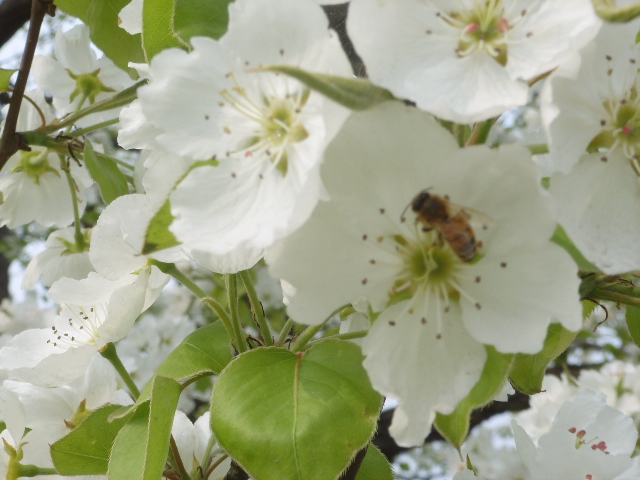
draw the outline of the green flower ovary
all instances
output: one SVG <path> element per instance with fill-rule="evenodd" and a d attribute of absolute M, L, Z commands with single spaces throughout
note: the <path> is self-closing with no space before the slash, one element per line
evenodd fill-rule
<path fill-rule="evenodd" d="M 25 151 L 20 152 L 21 158 L 19 164 L 14 167 L 11 173 L 22 172 L 28 175 L 36 185 L 40 185 L 40 177 L 48 173 L 52 173 L 60 177 L 60 173 L 50 165 L 48 157 L 50 152 L 46 150 L 32 151 L 27 152 Z"/>
<path fill-rule="evenodd" d="M 95 70 L 94 72 L 83 74 L 75 74 L 67 69 L 69 76 L 76 81 L 76 89 L 71 93 L 70 100 L 72 103 L 78 95 L 82 95 L 83 100 L 88 97 L 90 104 L 94 104 L 97 95 L 103 92 L 115 92 L 115 90 L 104 85 L 98 75 L 100 71 L 100 69 Z"/>
<path fill-rule="evenodd" d="M 78 253 L 82 253 L 89 250 L 90 246 L 90 230 L 88 229 L 83 232 L 83 241 L 81 245 L 74 242 L 71 242 L 63 238 L 59 238 L 57 239 L 65 248 L 61 254 L 61 256 L 69 255 Z"/>

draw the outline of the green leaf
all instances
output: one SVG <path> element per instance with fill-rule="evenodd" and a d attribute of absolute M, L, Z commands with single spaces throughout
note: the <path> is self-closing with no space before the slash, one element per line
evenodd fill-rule
<path fill-rule="evenodd" d="M 84 151 L 84 160 L 91 176 L 97 184 L 101 195 L 105 203 L 109 204 L 118 197 L 129 193 L 129 188 L 126 178 L 117 166 L 116 162 L 107 157 L 98 158 L 93 149 L 90 141 L 86 141 Z"/>
<path fill-rule="evenodd" d="M 51 455 L 53 463 L 58 473 L 65 476 L 80 475 L 103 475 L 107 473 L 108 463 L 112 446 L 119 432 L 127 422 L 127 418 L 118 419 L 112 422 L 108 422 L 108 417 L 121 407 L 118 405 L 108 405 L 93 412 L 77 427 L 64 437 L 51 445 Z"/>
<path fill-rule="evenodd" d="M 226 33 L 229 19 L 228 14 L 228 5 L 234 0 L 175 0 L 175 9 L 174 24 L 175 32 L 184 42 L 188 42 L 193 36 L 205 36 L 218 39 Z"/>
<path fill-rule="evenodd" d="M 542 351 L 534 355 L 520 354 L 516 355 L 510 376 L 510 380 L 515 388 L 528 395 L 532 395 L 542 391 L 542 384 L 547 366 L 565 350 L 573 340 L 578 332 L 571 332 L 560 325 L 556 323 L 552 323 L 549 327 L 547 336 Z"/>
<path fill-rule="evenodd" d="M 9 70 L 0 68 L 0 91 L 5 91 L 9 90 L 10 86 L 10 81 L 11 77 L 19 70 Z"/>
<path fill-rule="evenodd" d="M 143 8 L 143 24 L 142 41 L 146 56 L 150 60 L 158 53 L 163 50 L 169 48 L 181 48 L 187 50 L 187 45 L 183 42 L 175 35 L 173 23 L 174 17 L 174 0 L 145 0 Z"/>
<path fill-rule="evenodd" d="M 166 462 L 174 415 L 182 388 L 175 380 L 156 375 L 153 379 L 151 400 L 140 405 L 131 419 L 119 433 L 114 444 L 108 470 L 108 480 L 129 480 L 134 478 L 144 480 L 159 480 L 162 476 Z"/>
<path fill-rule="evenodd" d="M 168 229 L 174 218 L 171 212 L 170 200 L 167 200 L 151 220 L 145 238 L 145 243 L 142 250 L 142 254 L 147 255 L 154 252 L 176 246 L 180 244 L 173 233 Z"/>
<path fill-rule="evenodd" d="M 487 359 L 480 380 L 472 389 L 468 396 L 459 403 L 454 412 L 448 415 L 436 414 L 435 426 L 444 437 L 457 448 L 461 446 L 469 432 L 470 416 L 473 410 L 489 403 L 499 393 L 507 379 L 514 355 L 498 353 L 492 346 L 485 346 L 487 353 Z"/>
<path fill-rule="evenodd" d="M 320 480 L 335 480 L 358 451 L 365 446 L 374 433 L 382 399 L 372 388 L 362 364 L 363 357 L 358 347 L 350 342 L 327 339 L 304 352 L 295 353 L 283 348 L 260 348 L 241 354 L 221 373 L 214 387 L 211 409 L 212 428 L 220 444 L 249 475 L 256 480 L 289 479 Z"/>
<path fill-rule="evenodd" d="M 382 102 L 396 99 L 388 90 L 374 85 L 368 79 L 349 78 L 330 75 L 311 73 L 292 66 L 282 65 L 276 65 L 261 68 L 267 70 L 282 73 L 297 79 L 310 88 L 320 93 L 334 101 L 352 110 L 366 110 Z"/>
<path fill-rule="evenodd" d="M 636 344 L 640 346 L 640 307 L 630 306 L 626 306 L 626 321 L 629 332 L 631 337 Z"/>
<path fill-rule="evenodd" d="M 156 371 L 155 375 L 172 379 L 177 382 L 183 387 L 202 377 L 220 373 L 231 361 L 233 357 L 229 335 L 220 321 L 200 328 L 186 337 L 180 345 L 174 349 Z M 120 418 L 129 414 L 143 403 L 150 399 L 154 383 L 152 378 L 141 393 L 135 405 L 121 409 L 112 418 Z"/>
<path fill-rule="evenodd" d="M 391 466 L 384 455 L 380 451 L 378 448 L 371 444 L 368 447 L 366 455 L 358 472 L 355 480 L 394 480 L 394 474 Z"/>
<path fill-rule="evenodd" d="M 204 36 L 218 39 L 226 32 L 228 23 L 228 6 L 233 0 L 146 0 L 143 6 L 143 44 L 146 55 L 149 60 L 163 50 L 169 48 L 180 48 L 184 50 L 189 50 L 191 38 L 195 36 Z"/>
<path fill-rule="evenodd" d="M 137 77 L 135 71 L 128 68 L 128 62 L 144 63 L 145 59 L 142 51 L 140 35 L 131 35 L 119 27 L 118 15 L 120 10 L 132 0 L 56 0 L 55 4 L 63 11 L 80 19 L 90 27 L 92 41 L 109 58 L 120 68 Z"/>
<path fill-rule="evenodd" d="M 586 259 L 573 243 L 563 228 L 559 224 L 550 240 L 560 246 L 567 251 L 576 263 L 578 267 L 582 270 L 592 271 L 596 272 L 600 270 Z"/>

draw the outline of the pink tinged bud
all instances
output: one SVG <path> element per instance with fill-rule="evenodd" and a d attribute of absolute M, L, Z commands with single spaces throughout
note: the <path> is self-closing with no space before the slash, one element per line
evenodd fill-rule
<path fill-rule="evenodd" d="M 627 125 L 622 128 L 622 133 L 626 136 L 630 136 L 633 130 L 630 126 Z"/>
<path fill-rule="evenodd" d="M 467 26 L 464 30 L 465 33 L 468 34 L 472 33 L 478 30 L 479 29 L 479 25 L 474 23 L 472 23 L 468 25 Z"/>
<path fill-rule="evenodd" d="M 499 18 L 497 26 L 498 26 L 498 30 L 503 34 L 507 32 L 510 28 L 509 21 L 505 18 Z"/>

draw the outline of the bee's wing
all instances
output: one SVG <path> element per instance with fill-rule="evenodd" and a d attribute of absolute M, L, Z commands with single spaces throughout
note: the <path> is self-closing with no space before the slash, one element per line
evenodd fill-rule
<path fill-rule="evenodd" d="M 486 230 L 496 225 L 496 221 L 482 212 L 465 206 L 465 207 L 451 203 L 449 204 L 450 210 L 450 215 L 453 216 L 460 214 L 467 220 L 470 226 L 477 230 Z"/>

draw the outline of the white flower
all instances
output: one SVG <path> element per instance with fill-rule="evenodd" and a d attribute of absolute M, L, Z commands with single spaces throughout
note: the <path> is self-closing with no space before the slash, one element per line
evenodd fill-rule
<path fill-rule="evenodd" d="M 3 448 L 0 451 L 0 478 L 7 478 L 10 463 L 16 462 L 16 459 L 10 458 L 10 449 L 14 449 L 17 452 L 21 452 L 23 444 L 22 440 L 26 427 L 25 410 L 17 395 L 3 387 L 0 387 L 0 419 L 5 423 L 6 428 L 0 432 L 0 440 L 3 444 Z"/>
<path fill-rule="evenodd" d="M 638 458 L 630 459 L 635 449 L 638 433 L 632 419 L 606 404 L 605 395 L 587 390 L 565 402 L 555 419 L 551 430 L 540 438 L 536 447 L 524 430 L 514 420 L 513 427 L 518 451 L 530 474 L 532 480 L 562 479 L 567 480 L 624 480 L 640 477 L 640 462 Z"/>
<path fill-rule="evenodd" d="M 44 286 L 50 286 L 55 281 L 63 277 L 78 279 L 86 278 L 89 272 L 93 270 L 87 251 L 90 241 L 91 229 L 83 232 L 85 243 L 81 248 L 76 244 L 74 228 L 70 227 L 54 231 L 49 236 L 45 244 L 45 250 L 39 253 L 30 261 L 25 272 L 22 284 L 23 289 L 34 287 L 41 276 Z"/>
<path fill-rule="evenodd" d="M 117 389 L 117 380 L 115 371 L 108 361 L 98 356 L 94 356 L 83 377 L 79 378 L 68 385 L 57 388 L 40 387 L 31 384 L 6 380 L 3 386 L 18 396 L 24 408 L 26 416 L 26 425 L 30 430 L 24 439 L 27 443 L 23 449 L 31 462 L 43 467 L 51 467 L 50 445 L 67 434 L 93 411 L 107 403 L 126 405 L 133 403 L 125 392 Z"/>
<path fill-rule="evenodd" d="M 203 415 L 193 424 L 183 412 L 178 410 L 175 414 L 172 430 L 172 434 L 177 446 L 180 457 L 188 474 L 196 477 L 198 467 L 204 467 L 208 460 L 205 455 L 209 454 L 217 445 L 212 437 L 212 432 L 210 426 L 210 412 L 207 412 Z M 229 470 L 231 459 L 228 458 L 223 461 L 210 473 L 209 478 L 214 479 L 223 478 Z"/>
<path fill-rule="evenodd" d="M 496 116 L 513 107 L 526 104 L 528 90 L 527 81 L 556 67 L 571 53 L 592 39 L 600 23 L 589 0 L 455 0 L 396 0 L 383 2 L 376 0 L 355 0 L 350 3 L 347 28 L 356 50 L 363 60 L 372 81 L 391 90 L 397 96 L 415 101 L 419 107 L 443 118 L 462 123 L 470 123 Z"/>
<path fill-rule="evenodd" d="M 187 248 L 223 255 L 238 247 L 262 249 L 296 228 L 307 218 L 322 192 L 319 174 L 319 164 L 326 144 L 339 128 L 348 112 L 290 78 L 269 72 L 255 72 L 255 68 L 272 64 L 289 64 L 317 72 L 350 75 L 350 67 L 336 35 L 329 30 L 325 14 L 313 0 L 238 0 L 230 5 L 229 31 L 218 42 L 207 38 L 191 38 L 194 49 L 189 53 L 173 49 L 162 52 L 152 60 L 149 85 L 138 90 L 143 112 L 152 124 L 162 130 L 156 141 L 176 154 L 200 160 L 178 185 L 170 198 L 174 220 L 170 229 Z"/>
<path fill-rule="evenodd" d="M 150 305 L 148 296 L 155 300 L 161 288 L 148 268 L 135 275 L 127 275 L 116 281 L 109 281 L 92 272 L 83 280 L 63 278 L 54 283 L 49 292 L 52 299 L 61 305 L 60 313 L 56 318 L 51 328 L 27 330 L 17 335 L 0 350 L 0 369 L 8 370 L 11 379 L 30 382 L 36 385 L 52 387 L 64 385 L 84 374 L 93 355 L 108 343 L 118 341 L 128 333 L 140 313 Z M 148 293 L 153 287 L 156 292 Z"/>
<path fill-rule="evenodd" d="M 530 409 L 518 413 L 513 417 L 534 441 L 538 440 L 541 435 L 549 430 L 556 415 L 565 401 L 576 394 L 581 390 L 588 389 L 605 394 L 608 405 L 620 411 L 626 415 L 637 416 L 640 411 L 640 370 L 637 366 L 618 361 L 605 364 L 600 370 L 583 370 L 578 378 L 569 380 L 564 374 L 561 378 L 551 375 L 544 376 L 542 392 L 530 397 Z"/>
<path fill-rule="evenodd" d="M 187 259 L 178 246 L 158 251 L 154 254 L 146 255 L 142 253 L 149 224 L 156 213 L 150 206 L 146 195 L 138 194 L 122 195 L 108 205 L 101 214 L 93 231 L 89 257 L 97 272 L 106 278 L 116 280 L 147 265 L 148 258 L 153 258 L 160 261 L 171 263 Z"/>
<path fill-rule="evenodd" d="M 550 321 L 560 321 L 567 329 L 578 330 L 582 322 L 575 265 L 566 253 L 548 241 L 556 227 L 547 210 L 529 154 L 519 147 L 506 147 L 496 151 L 481 146 L 459 150 L 454 139 L 429 116 L 416 109 L 389 102 L 367 112 L 353 115 L 326 152 L 327 164 L 323 171 L 331 201 L 319 204 L 308 222 L 270 253 L 271 273 L 295 287 L 287 311 L 298 322 L 317 324 L 342 305 L 368 299 L 374 312 L 381 312 L 364 341 L 365 365 L 377 390 L 400 401 L 391 432 L 402 445 L 421 445 L 430 427 L 435 411 L 449 413 L 479 378 L 485 358 L 484 344 L 492 345 L 502 352 L 535 353 L 541 349 Z M 435 195 L 445 195 L 462 208 L 475 209 L 495 223 L 486 230 L 475 227 L 475 241 L 457 239 L 458 250 L 450 248 L 455 236 L 442 235 L 438 227 L 425 232 L 413 213 L 402 214 L 426 187 Z M 471 261 L 463 261 L 457 252 L 475 245 L 478 255 Z M 469 232 L 456 233 L 464 238 Z"/>
<path fill-rule="evenodd" d="M 90 29 L 85 25 L 78 25 L 66 32 L 61 29 L 56 33 L 54 50 L 57 60 L 44 56 L 35 56 L 32 69 L 36 83 L 54 97 L 54 104 L 60 113 L 68 113 L 77 110 L 79 106 L 85 106 L 104 99 L 133 84 L 128 74 L 118 68 L 105 55 L 98 60 L 95 52 L 90 46 Z M 80 120 L 78 124 L 84 126 L 117 117 L 117 110 L 112 110 L 91 115 Z"/>
<path fill-rule="evenodd" d="M 67 178 L 57 154 L 43 148 L 33 147 L 31 151 L 19 151 L 11 157 L 3 168 L 0 177 L 0 225 L 6 225 L 11 229 L 35 221 L 46 227 L 54 226 L 62 228 L 68 226 L 74 219 L 72 198 Z M 85 207 L 85 190 L 92 182 L 85 168 L 81 168 L 74 160 L 69 160 L 63 167 L 70 169 L 75 184 L 78 207 L 81 215 Z M 42 127 L 43 119 L 31 103 L 24 101 L 21 106 L 20 116 L 18 120 L 17 131 L 25 131 Z M 27 93 L 38 106 L 44 117 L 44 122 L 49 122 L 53 117 L 53 111 L 46 102 L 42 91 L 31 91 Z"/>
<path fill-rule="evenodd" d="M 160 365 L 175 348 L 191 333 L 197 328 L 196 322 L 184 313 L 194 297 L 181 290 L 172 295 L 164 294 L 160 297 L 162 313 L 157 315 L 148 312 L 138 321 L 127 335 L 118 344 L 118 353 L 123 363 L 135 382 L 142 388 L 152 376 Z"/>
<path fill-rule="evenodd" d="M 640 269 L 640 250 L 636 241 L 640 236 L 640 163 L 640 102 L 638 98 L 640 46 L 635 42 L 639 24 L 636 20 L 627 24 L 604 25 L 593 43 L 550 77 L 543 92 L 541 109 L 545 126 L 548 132 L 552 165 L 558 173 L 552 176 L 550 191 L 556 201 L 558 220 L 584 256 L 606 273 L 613 274 Z"/>
<path fill-rule="evenodd" d="M 143 0 L 133 0 L 120 10 L 118 17 L 120 27 L 132 35 L 142 33 Z"/>

